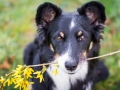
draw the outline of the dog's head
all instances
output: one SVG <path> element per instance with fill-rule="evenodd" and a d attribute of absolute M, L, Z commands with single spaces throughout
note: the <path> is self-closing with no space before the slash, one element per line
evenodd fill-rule
<path fill-rule="evenodd" d="M 102 39 L 101 32 L 103 32 L 104 23 L 106 19 L 104 6 L 100 3 L 95 1 L 91 1 L 91 2 L 84 4 L 82 7 L 78 8 L 76 13 L 72 12 L 68 13 L 61 12 L 63 11 L 55 5 L 50 3 L 45 3 L 39 6 L 37 10 L 36 18 L 36 22 L 39 34 L 39 44 L 42 45 L 48 45 L 55 54 L 55 60 L 57 60 L 59 65 L 62 70 L 68 73 L 74 73 L 78 71 L 80 69 L 82 61 L 86 61 L 85 62 L 85 65 L 87 65 L 87 61 L 84 60 L 86 59 L 89 52 L 92 47 L 91 46 L 98 42 L 99 44 L 101 37 Z"/>

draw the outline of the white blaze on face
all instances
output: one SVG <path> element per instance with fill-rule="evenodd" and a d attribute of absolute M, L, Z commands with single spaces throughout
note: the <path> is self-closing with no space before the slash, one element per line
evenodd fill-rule
<path fill-rule="evenodd" d="M 66 52 L 66 53 L 58 58 L 57 59 L 59 65 L 62 70 L 67 72 L 66 68 L 65 67 L 65 62 L 69 60 L 70 60 L 69 53 L 70 52 Z"/>
<path fill-rule="evenodd" d="M 72 18 L 69 28 L 70 26 L 70 30 L 74 28 L 75 26 L 75 22 L 74 17 Z"/>
<path fill-rule="evenodd" d="M 68 71 L 65 67 L 65 62 L 69 62 L 69 61 L 74 59 L 71 57 L 71 52 L 72 54 L 71 49 L 71 44 L 69 43 L 67 48 L 66 51 L 59 57 L 55 59 L 57 60 L 60 67 L 64 72 L 68 73 Z"/>

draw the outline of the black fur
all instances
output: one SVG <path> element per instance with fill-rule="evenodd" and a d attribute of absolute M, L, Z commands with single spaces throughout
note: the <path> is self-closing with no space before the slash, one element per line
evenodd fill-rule
<path fill-rule="evenodd" d="M 102 39 L 102 37 L 101 33 L 103 32 L 104 24 L 104 23 L 106 19 L 105 11 L 105 7 L 99 2 L 95 1 L 92 1 L 85 4 L 80 8 L 78 8 L 76 13 L 70 12 L 72 13 L 62 13 L 62 11 L 60 8 L 53 4 L 49 3 L 48 2 L 43 4 L 38 7 L 36 15 L 36 22 L 38 33 L 34 41 L 29 44 L 26 48 L 24 52 L 24 63 L 27 65 L 41 64 L 44 63 L 53 62 L 57 59 L 55 58 L 56 54 L 60 56 L 57 58 L 59 58 L 67 52 L 70 56 L 66 58 L 71 60 L 67 60 L 63 58 L 65 60 L 64 67 L 66 68 L 61 67 L 61 64 L 60 66 L 61 70 L 69 76 L 73 75 L 73 76 L 78 79 L 75 79 L 76 83 L 72 84 L 74 83 L 71 81 L 67 84 L 70 84 L 69 89 L 70 90 L 88 90 L 88 89 L 92 90 L 93 86 L 98 82 L 104 80 L 108 77 L 109 73 L 107 68 L 104 64 L 103 62 L 98 59 L 89 61 L 87 61 L 88 65 L 88 70 L 86 75 L 83 71 L 85 75 L 85 79 L 79 79 L 79 76 L 74 76 L 74 74 L 79 73 L 81 73 L 77 69 L 81 63 L 82 61 L 84 64 L 86 56 L 88 58 L 95 57 L 99 55 L 100 43 L 100 39 Z M 31 79 L 36 83 L 32 86 L 33 90 L 58 90 L 60 89 L 54 81 L 53 79 L 48 72 L 44 72 L 44 79 L 46 80 L 41 83 L 40 84 L 38 79 Z M 41 67 L 34 67 L 34 70 L 41 70 Z M 65 79 L 62 76 L 58 78 Z M 92 47 L 90 48 L 91 43 L 92 41 Z M 52 66 L 47 66 L 48 69 Z M 83 53 L 86 52 L 87 56 Z M 79 36 L 79 32 L 83 32 L 80 34 Z M 93 84 L 89 84 L 90 81 Z M 52 45 L 52 48 L 49 46 Z M 57 81 L 56 78 L 55 81 Z M 63 82 L 64 84 L 64 79 Z"/>

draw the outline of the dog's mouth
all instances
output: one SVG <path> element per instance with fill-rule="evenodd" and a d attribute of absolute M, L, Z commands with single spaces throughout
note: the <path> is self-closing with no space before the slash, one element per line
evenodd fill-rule
<path fill-rule="evenodd" d="M 72 75 L 78 72 L 76 71 L 70 71 L 72 72 L 69 71 L 65 73 L 68 73 L 66 74 Z"/>
<path fill-rule="evenodd" d="M 75 71 L 71 71 L 60 69 L 65 73 L 71 75 L 73 75 L 77 72 Z"/>
<path fill-rule="evenodd" d="M 67 73 L 70 75 L 76 74 L 74 73 Z"/>

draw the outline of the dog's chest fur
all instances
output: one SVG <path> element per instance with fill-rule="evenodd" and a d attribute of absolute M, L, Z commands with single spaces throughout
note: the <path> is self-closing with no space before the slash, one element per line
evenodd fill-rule
<path fill-rule="evenodd" d="M 88 65 L 86 64 L 84 65 L 82 65 L 80 71 L 79 71 L 75 74 L 71 75 L 73 74 L 70 75 L 64 72 L 59 68 L 58 69 L 58 74 L 56 76 L 52 74 L 52 71 L 56 69 L 56 67 L 52 65 L 49 66 L 47 70 L 47 72 L 52 79 L 54 83 L 54 86 L 52 86 L 53 90 L 77 90 L 77 88 L 81 89 L 82 90 L 91 90 L 92 84 L 92 82 L 84 83 L 83 82 L 86 78 L 86 77 L 88 70 Z M 76 84 L 81 83 L 79 86 Z"/>

